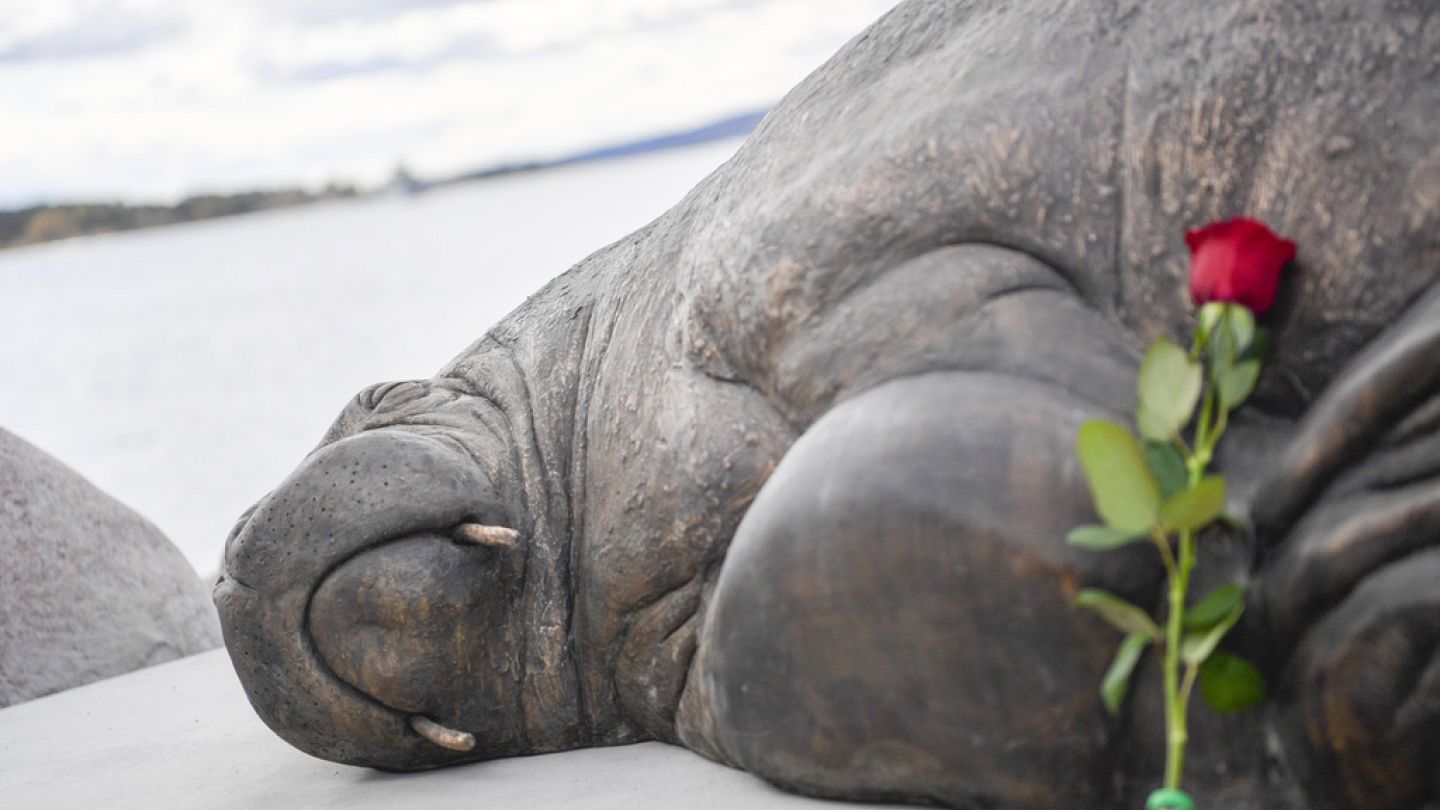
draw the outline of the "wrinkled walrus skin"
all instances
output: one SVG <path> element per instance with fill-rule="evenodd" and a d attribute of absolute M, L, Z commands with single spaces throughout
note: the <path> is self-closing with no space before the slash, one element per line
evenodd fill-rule
<path fill-rule="evenodd" d="M 1066 548 L 1065 532 L 1095 519 L 1073 450 L 1082 419 L 1131 419 L 1138 358 L 1153 337 L 1191 332 L 1183 229 L 1240 213 L 1260 218 L 1300 246 L 1268 322 L 1274 347 L 1259 391 L 1230 429 L 1219 466 L 1232 484 L 1232 509 L 1255 527 L 1204 537 L 1197 594 L 1227 580 L 1249 583 L 1249 610 L 1229 646 L 1259 662 L 1275 687 L 1264 708 L 1227 719 L 1195 707 L 1186 785 L 1206 808 L 1424 808 L 1440 798 L 1440 292 L 1440 9 L 1432 0 L 909 1 L 878 22 L 786 97 L 738 154 L 665 215 L 557 278 L 431 379 L 374 386 L 349 404 L 317 450 L 236 527 L 216 595 L 233 661 L 260 716 L 285 739 L 314 756 L 386 769 L 421 769 L 483 758 L 654 739 L 674 742 L 804 794 L 986 808 L 1136 808 L 1160 779 L 1163 734 L 1155 662 L 1147 660 L 1120 718 L 1107 719 L 1096 690 L 1119 637 L 1069 601 L 1086 584 L 1158 605 L 1163 573 L 1149 550 L 1099 555 Z M 414 715 L 475 737 L 472 751 L 450 751 L 411 730 Z M 454 539 L 475 523 L 518 531 L 487 544 Z"/>

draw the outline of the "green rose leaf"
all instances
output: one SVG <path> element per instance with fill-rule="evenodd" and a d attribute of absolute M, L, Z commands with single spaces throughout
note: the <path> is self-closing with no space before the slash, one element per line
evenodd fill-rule
<path fill-rule="evenodd" d="M 1103 526 L 1089 525 L 1078 527 L 1067 534 L 1066 542 L 1079 548 L 1096 551 L 1108 550 L 1149 538 L 1147 534 Z"/>
<path fill-rule="evenodd" d="M 1184 490 L 1164 501 L 1159 510 L 1159 520 L 1163 529 L 1168 532 L 1193 531 L 1204 527 L 1220 515 L 1224 507 L 1226 491 L 1223 479 L 1218 476 L 1208 476 L 1192 487 Z"/>
<path fill-rule="evenodd" d="M 1147 612 L 1117 596 L 1099 589 L 1083 589 L 1076 597 L 1073 605 L 1094 611 L 1114 627 L 1127 634 L 1141 633 L 1148 639 L 1158 640 L 1162 635 L 1161 630 Z"/>
<path fill-rule="evenodd" d="M 1254 531 L 1248 520 L 1243 515 L 1225 511 L 1220 515 L 1219 520 L 1227 526 L 1231 531 L 1245 535 L 1251 535 Z"/>
<path fill-rule="evenodd" d="M 1141 436 L 1154 441 L 1163 441 L 1173 434 L 1169 433 L 1172 424 L 1167 418 L 1153 412 L 1142 403 L 1136 411 L 1136 425 Z M 1157 439 L 1150 438 L 1157 436 L 1165 438 Z"/>
<path fill-rule="evenodd" d="M 1208 705 L 1221 714 L 1232 714 L 1256 706 L 1266 698 L 1267 686 L 1263 676 L 1256 667 L 1244 659 L 1228 653 L 1216 652 L 1205 661 L 1200 672 L 1200 686 L 1202 695 Z"/>
<path fill-rule="evenodd" d="M 1228 309 L 1227 316 L 1222 319 L 1219 325 L 1210 335 L 1207 350 L 1209 362 L 1209 376 L 1212 381 L 1216 381 L 1222 377 L 1226 371 L 1234 365 L 1238 353 L 1236 348 L 1233 330 L 1228 325 Z"/>
<path fill-rule="evenodd" d="M 1223 638 L 1243 614 L 1244 606 L 1241 602 L 1236 604 L 1226 616 L 1213 626 L 1206 630 L 1188 633 L 1182 637 L 1180 654 L 1183 661 L 1189 665 L 1201 664 L 1210 657 Z"/>
<path fill-rule="evenodd" d="M 1198 315 L 1198 328 L 1201 335 L 1209 336 L 1214 332 L 1216 327 L 1220 322 L 1226 310 L 1225 302 L 1211 301 L 1203 305 Z"/>
<path fill-rule="evenodd" d="M 1250 346 L 1256 334 L 1256 320 L 1253 312 L 1243 305 L 1231 304 L 1227 311 L 1230 330 L 1234 341 L 1234 349 L 1237 356 L 1243 354 Z"/>
<path fill-rule="evenodd" d="M 1189 422 L 1199 398 L 1203 381 L 1202 369 L 1198 363 L 1191 359 L 1186 351 L 1164 336 L 1152 343 L 1142 362 L 1138 378 L 1139 408 L 1136 421 L 1145 438 L 1159 442 L 1169 441 Z"/>
<path fill-rule="evenodd" d="M 1250 344 L 1242 355 L 1242 359 L 1253 359 L 1259 361 L 1263 360 L 1269 343 L 1270 335 L 1268 330 L 1263 327 L 1256 325 L 1253 337 Z"/>
<path fill-rule="evenodd" d="M 1131 633 L 1124 639 L 1102 680 L 1101 691 L 1102 700 L 1108 712 L 1112 715 L 1117 715 L 1128 689 L 1133 672 L 1150 640 L 1146 635 L 1139 633 Z"/>
<path fill-rule="evenodd" d="M 1188 475 L 1185 461 L 1179 450 L 1172 444 L 1147 441 L 1143 443 L 1143 451 L 1148 465 L 1160 488 L 1163 498 L 1169 498 L 1188 486 Z"/>
<path fill-rule="evenodd" d="M 1077 439 L 1078 454 L 1098 513 L 1107 526 L 1125 531 L 1147 534 L 1156 521 L 1161 499 L 1159 487 L 1150 472 L 1138 440 L 1123 425 L 1101 420 L 1090 420 L 1081 425 Z"/>
<path fill-rule="evenodd" d="M 1183 619 L 1183 628 L 1188 631 L 1201 631 L 1210 629 L 1225 619 L 1239 606 L 1243 604 L 1245 590 L 1243 586 L 1232 584 L 1226 584 L 1217 588 L 1198 603 L 1186 610 Z"/>
<path fill-rule="evenodd" d="M 1260 371 L 1260 361 L 1251 359 L 1239 363 L 1223 371 L 1216 381 L 1216 386 L 1222 406 L 1227 410 L 1233 410 L 1245 401 L 1254 390 Z"/>

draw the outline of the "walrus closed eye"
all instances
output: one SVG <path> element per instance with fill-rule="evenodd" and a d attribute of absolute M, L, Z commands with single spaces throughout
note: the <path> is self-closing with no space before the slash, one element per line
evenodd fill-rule
<path fill-rule="evenodd" d="M 359 394 L 310 456 L 236 527 L 216 596 L 233 662 L 260 717 L 298 749 L 336 761 L 406 771 L 500 756 L 663 739 L 813 796 L 1010 808 L 1136 806 L 1157 780 L 1161 714 L 1145 687 L 1111 720 L 1094 692 L 1114 647 L 1110 630 L 1068 604 L 1079 587 L 1103 587 L 1141 605 L 1159 598 L 1160 565 L 1144 552 L 1086 556 L 1062 543 L 1069 528 L 1095 520 L 1073 449 L 1085 418 L 1131 419 L 1139 352 L 1155 335 L 1188 333 L 1183 228 L 1241 212 L 1263 219 L 1301 247 L 1269 322 L 1273 348 L 1255 397 L 1233 420 L 1219 466 L 1254 529 L 1204 537 L 1201 572 L 1249 584 L 1250 606 L 1231 639 L 1277 686 L 1263 709 L 1227 719 L 1196 712 L 1186 787 L 1206 807 L 1419 810 L 1440 803 L 1440 348 L 1440 82 L 1440 12 L 1427 0 L 1372 4 L 1254 0 L 1226 4 L 909 0 L 875 24 L 777 106 L 738 154 L 660 219 L 561 275 L 429 380 L 380 385 Z"/>

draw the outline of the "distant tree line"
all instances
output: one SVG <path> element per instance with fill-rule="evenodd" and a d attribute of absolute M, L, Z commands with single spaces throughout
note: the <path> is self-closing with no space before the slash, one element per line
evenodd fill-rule
<path fill-rule="evenodd" d="M 85 203 L 35 206 L 15 211 L 0 211 L 0 249 L 85 235 L 129 230 L 219 217 L 255 211 L 303 204 L 321 200 L 354 197 L 358 193 L 352 185 L 330 185 L 318 193 L 295 189 L 247 192 L 228 195 L 210 194 L 192 196 L 173 206 L 114 203 Z"/>

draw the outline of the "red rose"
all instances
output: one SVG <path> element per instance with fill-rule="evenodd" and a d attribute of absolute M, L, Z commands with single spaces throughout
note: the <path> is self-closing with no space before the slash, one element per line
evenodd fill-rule
<path fill-rule="evenodd" d="M 1186 232 L 1185 238 L 1192 254 L 1190 285 L 1192 297 L 1197 306 L 1213 301 L 1238 303 L 1259 314 L 1267 310 L 1274 301 L 1283 267 L 1295 256 L 1296 247 L 1293 242 L 1278 237 L 1261 222 L 1246 218 L 1237 218 Z"/>

